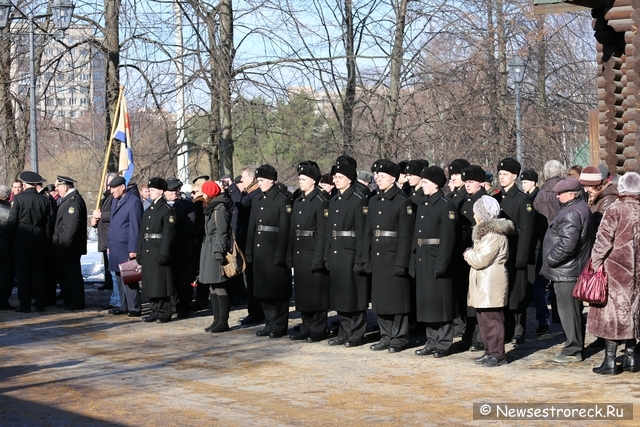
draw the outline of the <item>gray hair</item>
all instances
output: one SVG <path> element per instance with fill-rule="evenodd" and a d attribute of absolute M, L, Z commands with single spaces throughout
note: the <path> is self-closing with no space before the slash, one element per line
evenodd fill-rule
<path fill-rule="evenodd" d="M 248 165 L 242 168 L 242 172 L 245 172 L 253 178 L 255 178 L 256 167 L 252 165 Z"/>
<path fill-rule="evenodd" d="M 563 177 L 566 173 L 566 169 L 559 161 L 555 160 L 551 160 L 546 162 L 543 168 L 543 175 L 545 180 L 555 177 Z"/>
<path fill-rule="evenodd" d="M 0 200 L 8 200 L 9 197 L 11 192 L 11 188 L 6 185 L 0 185 Z"/>

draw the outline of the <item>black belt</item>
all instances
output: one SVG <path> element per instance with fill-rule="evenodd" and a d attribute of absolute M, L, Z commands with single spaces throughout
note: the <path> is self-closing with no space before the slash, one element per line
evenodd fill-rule
<path fill-rule="evenodd" d="M 356 235 L 355 231 L 340 231 L 332 230 L 331 235 L 332 233 L 332 237 L 356 237 Z"/>
<path fill-rule="evenodd" d="M 273 226 L 268 226 L 258 225 L 257 227 L 257 231 L 273 232 L 277 232 L 279 231 L 279 227 Z"/>
<path fill-rule="evenodd" d="M 398 237 L 398 232 L 392 231 L 375 230 L 374 232 L 374 236 L 377 237 L 394 237 L 394 238 Z"/>
<path fill-rule="evenodd" d="M 298 236 L 308 237 L 312 237 L 316 235 L 316 231 L 304 230 L 295 230 L 295 236 L 300 237 Z"/>
<path fill-rule="evenodd" d="M 162 238 L 162 234 L 152 233 L 144 233 L 143 237 L 146 239 L 160 239 Z"/>
<path fill-rule="evenodd" d="M 418 246 L 435 245 L 439 245 L 440 243 L 440 239 L 438 238 L 432 238 L 430 239 L 417 239 L 417 242 Z"/>

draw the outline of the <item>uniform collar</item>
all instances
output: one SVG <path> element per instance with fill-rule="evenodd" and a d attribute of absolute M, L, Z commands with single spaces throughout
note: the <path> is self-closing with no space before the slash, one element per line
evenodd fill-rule
<path fill-rule="evenodd" d="M 517 185 L 514 183 L 511 188 L 507 191 L 506 192 L 503 187 L 502 192 L 502 193 L 512 198 L 520 191 Z"/>
<path fill-rule="evenodd" d="M 265 193 L 263 193 L 264 197 L 267 198 L 274 199 L 279 192 L 279 187 L 275 184 Z"/>
<path fill-rule="evenodd" d="M 397 185 L 392 185 L 387 191 L 383 192 L 379 192 L 378 195 L 381 199 L 383 198 L 387 198 L 391 199 L 397 195 L 401 190 L 399 189 Z"/>
<path fill-rule="evenodd" d="M 444 196 L 443 190 L 441 189 L 439 189 L 439 190 L 430 196 L 427 196 L 427 202 L 432 204 L 434 203 Z"/>
<path fill-rule="evenodd" d="M 348 198 L 355 193 L 356 187 L 357 189 L 356 185 L 351 185 L 350 187 L 346 189 L 343 193 L 338 192 L 338 194 L 337 194 L 339 198 Z"/>

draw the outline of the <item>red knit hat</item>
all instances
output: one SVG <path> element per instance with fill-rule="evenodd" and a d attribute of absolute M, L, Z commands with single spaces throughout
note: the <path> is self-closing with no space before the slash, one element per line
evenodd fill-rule
<path fill-rule="evenodd" d="M 202 193 L 206 194 L 208 197 L 213 198 L 220 194 L 221 190 L 219 186 L 216 182 L 212 181 L 207 181 L 202 184 L 201 189 Z"/>

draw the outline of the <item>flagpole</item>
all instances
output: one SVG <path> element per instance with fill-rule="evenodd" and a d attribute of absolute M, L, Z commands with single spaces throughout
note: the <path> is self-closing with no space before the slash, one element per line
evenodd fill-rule
<path fill-rule="evenodd" d="M 119 119 L 121 101 L 124 89 L 124 86 L 120 86 L 117 101 L 114 120 L 112 120 L 112 127 L 111 132 L 109 137 L 107 149 L 105 153 L 104 164 L 101 179 L 99 186 L 98 196 L 96 203 L 96 210 L 100 209 L 101 196 L 104 190 L 103 189 L 107 172 L 109 155 L 111 151 L 112 147 L 113 136 Z"/>

